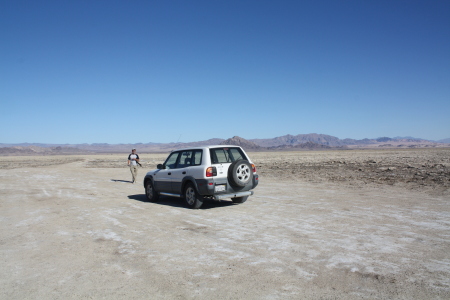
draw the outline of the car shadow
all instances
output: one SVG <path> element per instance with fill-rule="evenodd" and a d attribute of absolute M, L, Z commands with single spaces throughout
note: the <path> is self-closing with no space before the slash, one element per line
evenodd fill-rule
<path fill-rule="evenodd" d="M 160 196 L 158 202 L 151 202 L 147 201 L 145 194 L 137 194 L 133 195 L 129 195 L 128 198 L 136 201 L 145 202 L 154 205 L 162 205 L 183 208 L 188 209 L 185 204 L 183 199 L 175 197 L 164 196 Z M 211 200 L 205 200 L 203 204 L 200 208 L 200 210 L 207 209 L 211 209 L 230 206 L 235 205 L 230 199 L 229 201 L 223 200 L 219 201 Z"/>
<path fill-rule="evenodd" d="M 132 181 L 126 180 L 111 179 L 111 181 L 116 182 L 128 183 L 132 183 Z"/>

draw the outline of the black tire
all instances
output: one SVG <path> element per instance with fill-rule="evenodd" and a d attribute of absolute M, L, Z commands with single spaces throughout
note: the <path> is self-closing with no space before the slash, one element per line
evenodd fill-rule
<path fill-rule="evenodd" d="M 159 199 L 159 193 L 154 190 L 153 185 L 151 180 L 147 180 L 145 184 L 145 194 L 148 201 L 153 202 L 157 202 Z"/>
<path fill-rule="evenodd" d="M 230 199 L 234 202 L 232 203 L 243 203 L 247 200 L 249 196 L 244 196 L 242 197 L 238 197 Z"/>
<path fill-rule="evenodd" d="M 185 187 L 183 195 L 183 197 L 185 201 L 187 206 L 192 209 L 197 209 L 201 207 L 203 203 L 203 198 L 200 196 L 192 183 L 188 183 Z"/>
<path fill-rule="evenodd" d="M 253 172 L 251 164 L 246 160 L 237 160 L 230 165 L 228 171 L 228 180 L 230 184 L 236 187 L 243 187 L 252 182 L 253 174 Z"/>

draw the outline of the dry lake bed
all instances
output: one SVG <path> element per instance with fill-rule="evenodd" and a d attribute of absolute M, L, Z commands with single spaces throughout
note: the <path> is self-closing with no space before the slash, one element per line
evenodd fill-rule
<path fill-rule="evenodd" d="M 157 203 L 146 203 L 142 184 L 130 184 L 131 175 L 126 165 L 127 154 L 47 156 L 0 156 L 0 252 L 1 256 L 0 299 L 319 299 L 450 299 L 450 149 L 420 149 L 390 150 L 313 151 L 295 152 L 263 152 L 249 153 L 260 175 L 260 184 L 246 203 L 237 205 L 230 201 L 208 202 L 199 210 L 186 209 L 180 199 L 164 197 Z M 142 154 L 139 183 L 147 171 L 162 163 L 167 154 Z"/>

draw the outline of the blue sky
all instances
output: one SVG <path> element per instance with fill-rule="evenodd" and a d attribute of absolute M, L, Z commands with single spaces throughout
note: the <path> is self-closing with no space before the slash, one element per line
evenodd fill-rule
<path fill-rule="evenodd" d="M 237 135 L 247 139 L 268 138 L 290 134 L 322 133 L 344 138 L 365 138 L 411 136 L 435 140 L 450 138 L 450 1 L 137 1 L 0 1 L 0 143 L 40 142 L 45 143 L 110 143 L 189 142 L 217 138 L 227 138 Z"/>

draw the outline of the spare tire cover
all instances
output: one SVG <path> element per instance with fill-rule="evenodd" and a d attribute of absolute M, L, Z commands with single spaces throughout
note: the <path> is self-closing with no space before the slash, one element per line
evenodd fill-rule
<path fill-rule="evenodd" d="M 251 164 L 246 160 L 237 160 L 230 165 L 228 171 L 228 180 L 230 184 L 238 187 L 242 187 L 246 186 L 249 182 L 252 182 L 253 174 L 253 172 Z"/>

